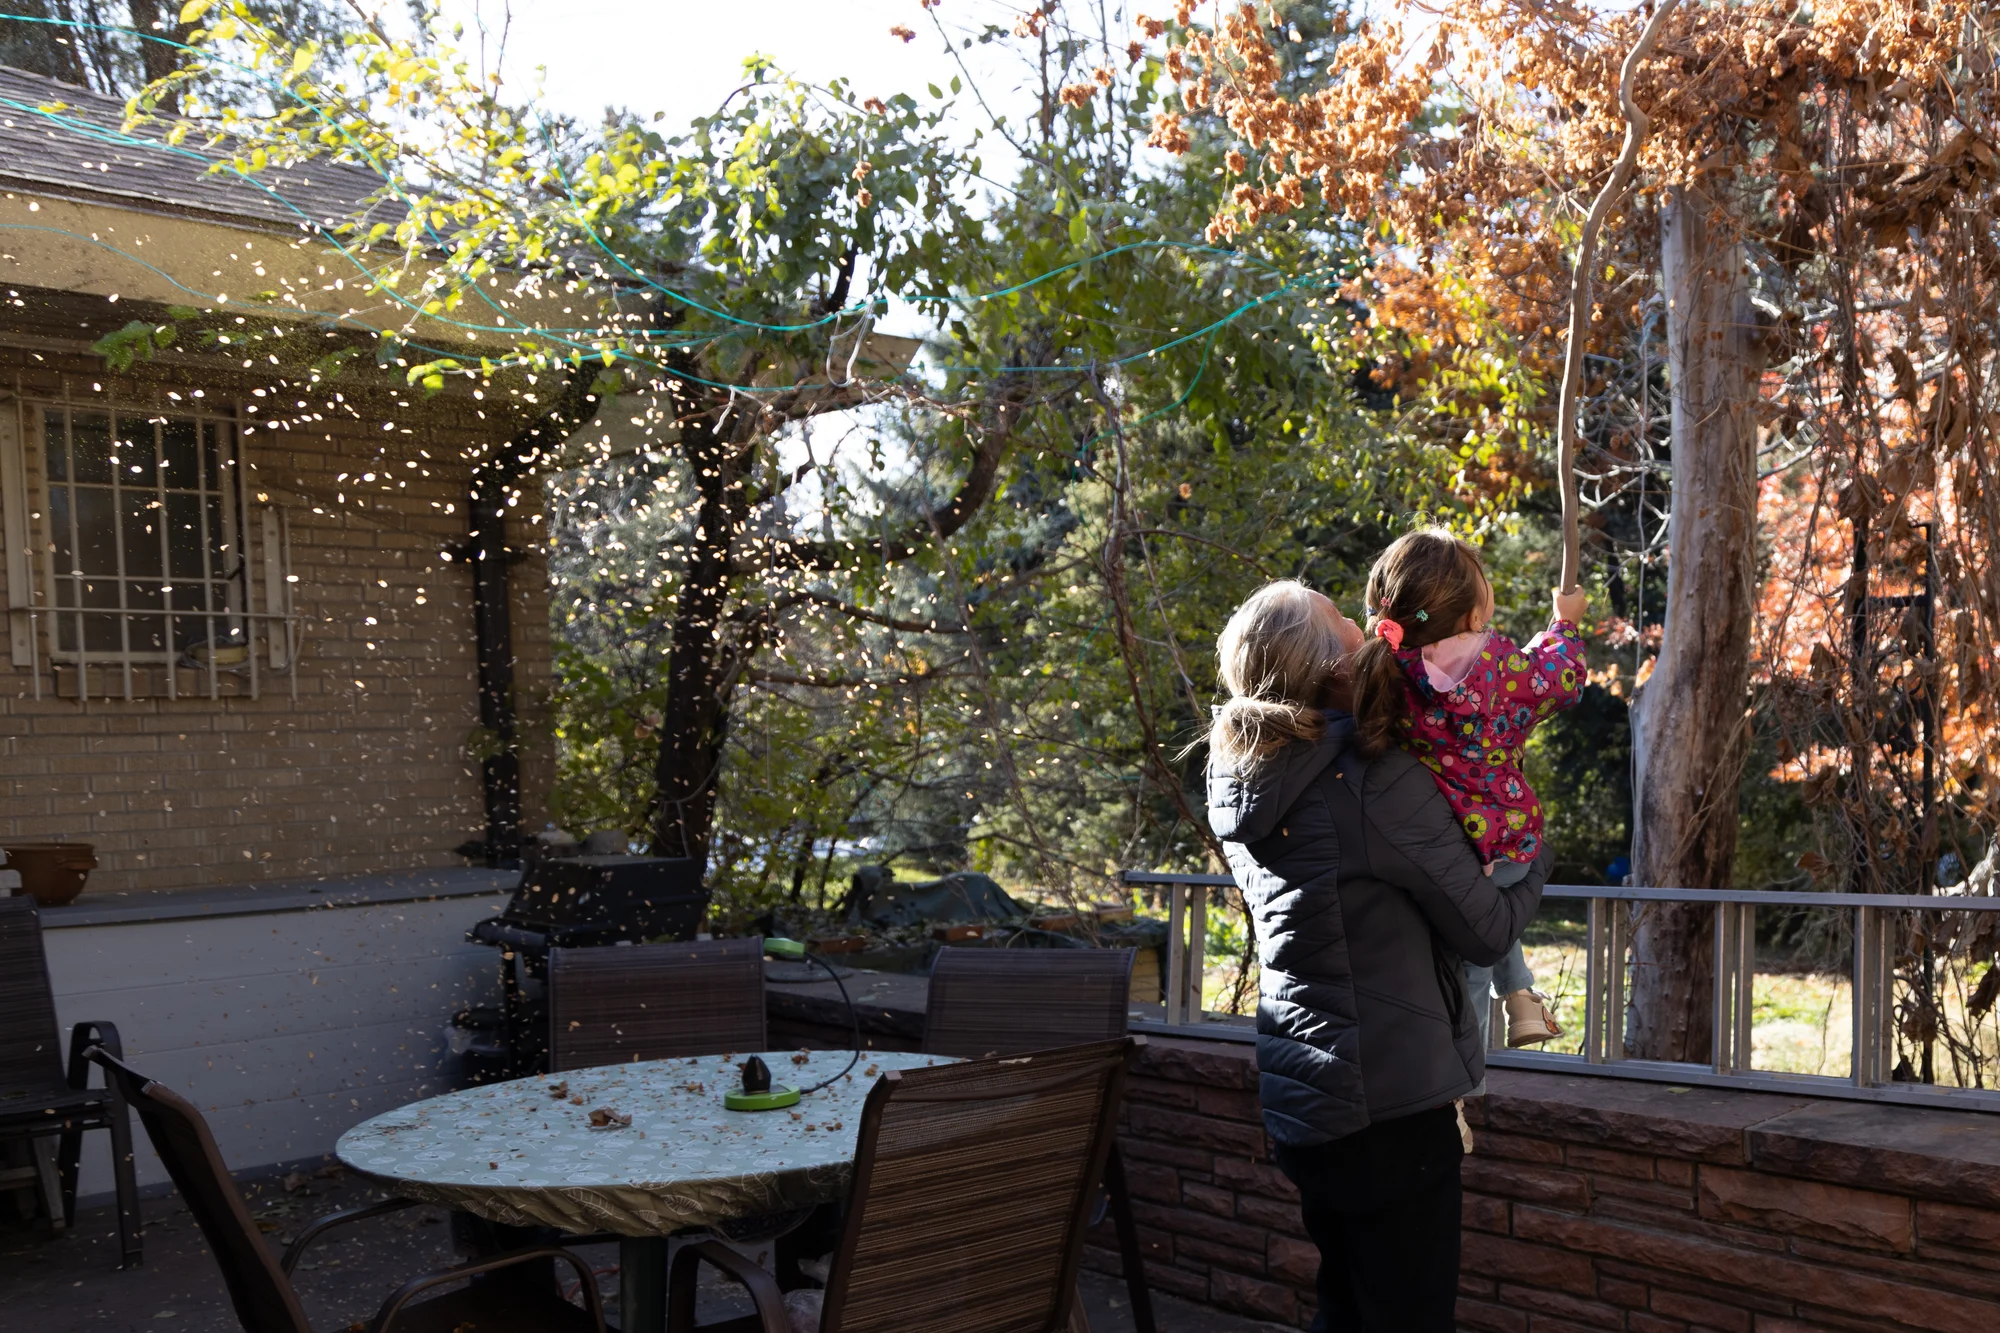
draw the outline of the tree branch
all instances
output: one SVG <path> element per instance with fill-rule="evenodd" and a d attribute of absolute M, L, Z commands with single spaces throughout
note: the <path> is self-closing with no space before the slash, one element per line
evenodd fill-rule
<path fill-rule="evenodd" d="M 1576 471 L 1578 444 L 1577 416 L 1584 348 L 1590 320 L 1597 239 L 1611 208 L 1624 191 L 1651 126 L 1650 117 L 1634 102 L 1632 93 L 1637 67 L 1655 45 L 1664 22 L 1677 6 L 1679 0 L 1661 0 L 1622 64 L 1618 96 L 1627 127 L 1622 148 L 1610 177 L 1592 205 L 1582 229 L 1571 283 L 1571 306 L 1559 400 L 1557 431 L 1564 539 L 1560 585 L 1564 591 L 1576 589 L 1580 575 L 1580 501 Z"/>
<path fill-rule="evenodd" d="M 990 419 L 978 426 L 970 467 L 949 503 L 931 512 L 929 522 L 910 524 L 902 534 L 852 542 L 796 542 L 777 550 L 768 561 L 745 567 L 738 572 L 753 573 L 767 569 L 832 567 L 859 553 L 873 554 L 888 562 L 904 561 L 916 553 L 925 539 L 938 540 L 952 538 L 994 495 L 1001 468 L 1012 441 L 1015 422 L 1024 409 L 1017 388 L 994 404 Z"/>
<path fill-rule="evenodd" d="M 869 610 L 827 595 L 808 591 L 784 595 L 772 604 L 771 611 L 776 612 L 786 610 L 803 603 L 810 603 L 838 611 L 850 617 L 900 631 L 915 633 L 963 634 L 970 632 L 958 625 L 941 625 L 934 619 L 928 622 L 897 618 Z"/>
<path fill-rule="evenodd" d="M 858 252 L 850 243 L 842 252 L 836 266 L 836 280 L 832 289 L 820 303 L 820 313 L 824 315 L 843 310 L 847 305 Z"/>
<path fill-rule="evenodd" d="M 912 684 L 947 678 L 958 673 L 940 672 L 908 673 L 878 677 L 800 675 L 791 673 L 752 668 L 741 672 L 741 679 L 751 682 L 800 686 L 804 687 L 834 689 Z"/>

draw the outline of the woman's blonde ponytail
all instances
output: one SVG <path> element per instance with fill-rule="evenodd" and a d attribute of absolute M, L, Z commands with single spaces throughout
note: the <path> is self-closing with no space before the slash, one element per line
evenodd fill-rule
<path fill-rule="evenodd" d="M 1239 771 L 1252 767 L 1294 740 L 1316 740 L 1324 733 L 1323 705 L 1344 651 L 1320 596 L 1294 580 L 1270 583 L 1253 594 L 1233 613 L 1217 642 L 1219 673 L 1230 698 L 1215 711 L 1208 734 L 1212 763 Z"/>

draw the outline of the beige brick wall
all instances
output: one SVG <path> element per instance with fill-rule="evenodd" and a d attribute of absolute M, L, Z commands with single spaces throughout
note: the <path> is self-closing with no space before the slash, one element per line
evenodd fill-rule
<path fill-rule="evenodd" d="M 90 840 L 99 852 L 91 890 L 168 889 L 463 863 L 450 850 L 484 827 L 478 767 L 465 750 L 477 713 L 470 574 L 440 553 L 464 535 L 468 448 L 506 434 L 509 423 L 481 421 L 483 405 L 461 397 L 427 402 L 388 385 L 357 385 L 364 371 L 315 390 L 244 378 L 187 357 L 110 377 L 98 357 L 40 346 L 0 349 L 0 388 L 18 399 L 175 410 L 166 394 L 202 388 L 207 404 L 244 402 L 243 423 L 270 419 L 279 405 L 294 415 L 293 429 L 254 428 L 243 435 L 255 597 L 263 603 L 258 497 L 286 513 L 303 648 L 291 675 L 262 673 L 260 697 L 194 698 L 122 698 L 122 682 L 95 671 L 89 701 L 58 697 L 42 643 L 41 699 L 36 700 L 35 673 L 0 656 L 0 838 Z M 550 679 L 546 576 L 532 495 L 509 540 L 523 556 L 513 568 L 517 692 L 521 701 L 526 827 L 539 827 L 553 768 L 543 716 Z M 31 511 L 44 509 L 38 439 L 23 440 Z M 38 586 L 46 531 L 33 522 Z M 326 411 L 332 390 L 349 400 Z"/>

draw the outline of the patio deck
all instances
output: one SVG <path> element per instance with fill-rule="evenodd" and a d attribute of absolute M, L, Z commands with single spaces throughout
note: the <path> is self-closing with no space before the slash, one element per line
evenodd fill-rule
<path fill-rule="evenodd" d="M 1513 1070 L 1497 1070 L 1485 1103 L 1471 1107 L 1479 1145 L 1467 1164 L 1462 1328 L 1494 1332 L 1801 1333 L 1871 1330 L 1989 1333 L 2000 1326 L 2000 1116 Z M 1202 1310 L 1301 1327 L 1309 1315 L 1316 1253 L 1301 1233 L 1291 1187 L 1271 1166 L 1257 1107 L 1254 1050 L 1236 1030 L 1152 1035 L 1130 1089 L 1122 1136 L 1153 1291 L 1183 1300 L 1171 1328 L 1201 1328 Z M 491 954 L 451 946 L 482 902 L 472 897 L 401 908 L 397 930 L 407 935 L 415 909 L 434 914 L 439 988 L 340 982 L 352 1002 L 306 1009 L 305 1029 L 334 1034 L 366 994 L 372 1017 L 404 1034 L 403 1085 L 378 1087 L 376 1061 L 357 1060 L 315 1093 L 315 1116 L 299 1118 L 297 1148 L 259 1128 L 291 1104 L 272 1099 L 230 1118 L 225 1151 L 239 1168 L 268 1170 L 279 1152 L 317 1156 L 382 1097 L 407 1100 L 447 1073 L 430 1050 L 454 991 L 486 981 Z M 27 1258 L 18 1244 L 0 1251 L 0 1301 L 8 1311 L 55 1311 L 61 1284 L 102 1304 L 109 1322 L 23 1326 L 189 1329 L 199 1281 L 219 1300 L 207 1262 L 176 1262 L 174 1211 L 157 1199 L 146 1204 L 152 1264 L 146 1274 L 118 1275 L 80 1239 Z M 56 982 L 99 1017 L 130 1024 L 126 1046 L 142 1069 L 162 1051 L 186 1065 L 220 1036 L 233 1037 L 207 1010 L 238 1010 L 235 993 L 133 991 L 72 948 Z M 768 992 L 773 1046 L 845 1047 L 850 1032 L 846 1006 L 828 981 L 800 981 L 773 964 Z M 860 972 L 849 979 L 867 1046 L 912 1050 L 920 1040 L 927 982 L 921 976 Z M 343 1258 L 337 1279 L 307 1274 L 307 1289 L 374 1299 L 393 1276 L 446 1259 L 440 1227 L 414 1221 L 415 1236 L 377 1261 Z M 254 919 L 307 946 L 377 906 Z M 181 1079 L 204 1105 L 223 1102 L 240 1077 L 220 1060 Z M 207 958 L 229 922 L 170 922 Z M 1108 1277 L 1118 1264 L 1108 1226 L 1090 1238 L 1085 1261 Z M 132 922 L 51 932 L 80 945 L 91 932 L 159 931 L 165 923 Z M 266 1193 L 261 1203 L 281 1225 L 298 1201 Z M 1108 1321 L 1117 1285 L 1093 1285 Z M 102 1161 L 101 1143 L 86 1147 L 86 1168 Z M 312 958 L 323 979 L 331 960 Z"/>
<path fill-rule="evenodd" d="M 74 1233 L 54 1239 L 0 1226 L 0 1304 L 9 1333 L 239 1333 L 220 1277 L 190 1217 L 175 1200 L 157 1199 L 146 1204 L 146 1265 L 140 1270 L 118 1272 L 115 1224 L 108 1206 L 84 1211 Z M 323 1242 L 303 1260 L 295 1280 L 315 1329 L 335 1333 L 372 1316 L 382 1299 L 408 1277 L 453 1264 L 443 1210 L 425 1207 L 356 1226 Z M 301 1222 L 385 1196 L 368 1182 L 336 1169 L 323 1176 L 260 1179 L 245 1186 L 251 1211 L 277 1246 L 287 1241 Z M 1276 1333 L 1275 1326 L 1166 1296 L 1155 1298 L 1162 1333 Z M 1121 1283 L 1100 1274 L 1088 1274 L 1081 1286 L 1093 1333 L 1126 1333 L 1132 1326 Z M 600 1288 L 615 1319 L 617 1254 L 615 1246 L 592 1246 L 581 1250 L 601 1273 Z M 701 1318 L 751 1312 L 748 1304 L 717 1283 L 705 1288 Z"/>

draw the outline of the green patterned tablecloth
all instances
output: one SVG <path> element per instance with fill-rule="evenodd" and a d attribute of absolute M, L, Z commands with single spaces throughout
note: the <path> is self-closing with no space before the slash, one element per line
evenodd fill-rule
<path fill-rule="evenodd" d="M 515 1225 L 548 1224 L 576 1233 L 607 1231 L 629 1236 L 655 1236 L 799 1209 L 842 1196 L 850 1179 L 862 1104 L 880 1072 L 951 1062 L 944 1057 L 869 1051 L 847 1077 L 788 1110 L 748 1113 L 725 1110 L 722 1093 L 737 1086 L 741 1057 L 700 1057 L 601 1067 L 483 1086 L 405 1106 L 362 1123 L 341 1136 L 335 1152 L 347 1167 L 385 1182 L 394 1192 Z M 840 1072 L 851 1052 L 763 1052 L 776 1083 L 807 1086 Z M 631 1118 L 623 1127 L 592 1129 L 589 1112 L 601 1109 Z"/>

